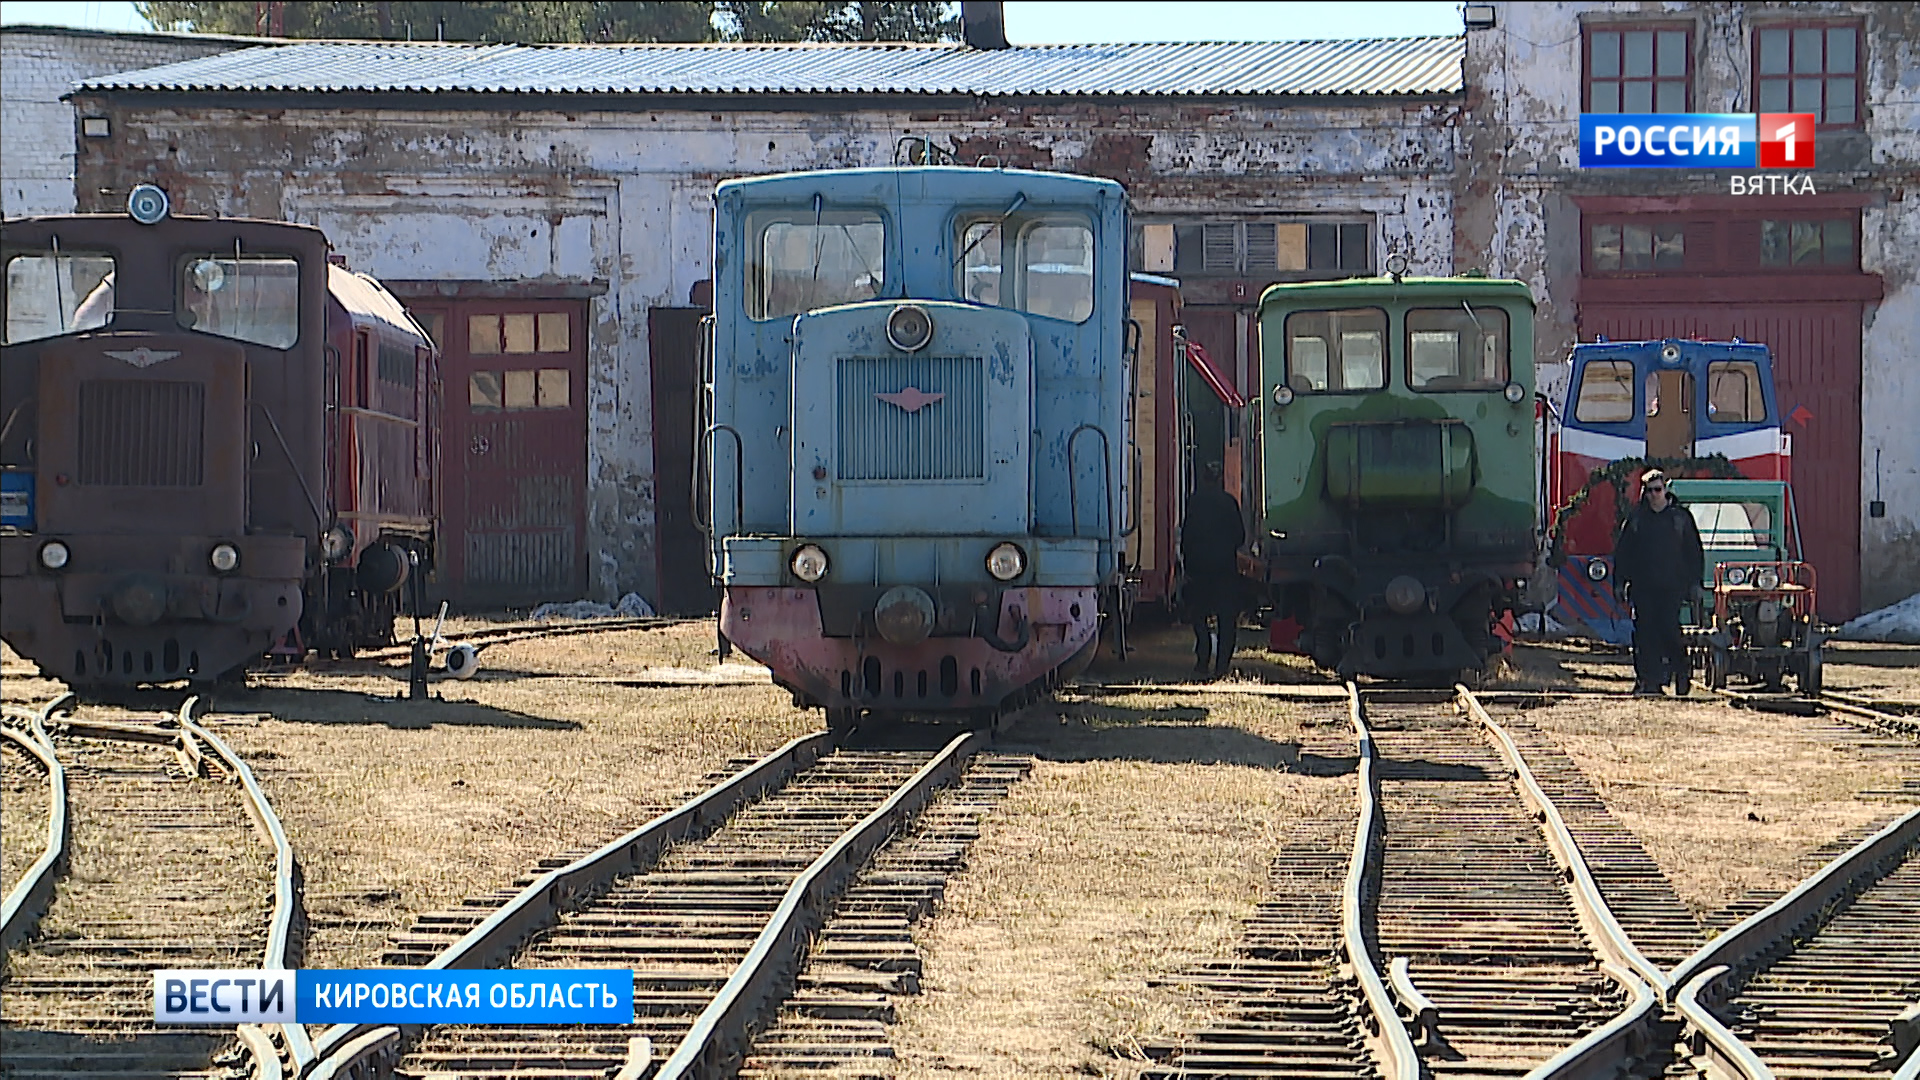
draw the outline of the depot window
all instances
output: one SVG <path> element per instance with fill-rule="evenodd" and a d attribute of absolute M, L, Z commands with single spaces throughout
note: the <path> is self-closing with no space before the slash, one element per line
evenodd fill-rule
<path fill-rule="evenodd" d="M 1287 316 L 1285 323 L 1287 385 L 1297 394 L 1364 391 L 1384 389 L 1386 371 L 1384 342 L 1387 326 L 1386 312 L 1378 309 L 1349 309 L 1343 310 L 1296 312 Z"/>
<path fill-rule="evenodd" d="M 1634 367 L 1630 361 L 1592 361 L 1584 367 L 1574 409 L 1575 419 L 1596 424 L 1633 421 L 1635 411 Z"/>
<path fill-rule="evenodd" d="M 1093 312 L 1095 291 L 1094 234 L 1083 218 L 1067 217 L 1003 220 L 998 214 L 993 219 L 964 221 L 957 236 L 963 253 L 960 288 L 965 299 L 977 303 L 1005 307 L 1075 323 L 1084 322 Z"/>
<path fill-rule="evenodd" d="M 1858 127 L 1860 122 L 1860 24 L 1853 23 L 1761 27 L 1753 35 L 1754 98 L 1758 112 L 1813 114 L 1820 127 Z"/>
<path fill-rule="evenodd" d="M 10 345 L 99 328 L 107 324 L 114 308 L 114 260 L 109 254 L 84 252 L 64 253 L 47 252 L 15 255 L 6 261 L 4 341 Z"/>
<path fill-rule="evenodd" d="M 1854 239 L 1854 222 L 1849 219 L 1794 220 L 1790 219 L 1765 219 L 1760 222 L 1760 261 L 1763 268 L 1795 268 L 1832 267 L 1850 269 L 1857 264 L 1857 251 Z"/>
<path fill-rule="evenodd" d="M 1758 366 L 1752 361 L 1716 361 L 1709 363 L 1707 370 L 1708 392 L 1708 420 L 1718 423 L 1758 422 L 1767 419 Z"/>
<path fill-rule="evenodd" d="M 179 325 L 200 332 L 277 349 L 289 349 L 299 337 L 299 265 L 294 258 L 276 255 L 258 256 L 208 254 L 187 256 L 180 261 L 174 314 Z"/>
<path fill-rule="evenodd" d="M 1508 382 L 1509 360 L 1508 316 L 1504 310 L 1493 307 L 1474 308 L 1463 302 L 1460 307 L 1411 309 L 1406 315 L 1407 355 L 1407 384 L 1412 390 L 1430 392 L 1500 389 Z"/>
<path fill-rule="evenodd" d="M 808 209 L 758 212 L 749 217 L 746 305 L 749 317 L 762 320 L 794 315 L 813 310 L 878 298 L 888 276 L 886 228 L 882 216 L 871 210 Z"/>
<path fill-rule="evenodd" d="M 1692 80 L 1691 24 L 1656 24 L 1648 26 L 1590 26 L 1585 29 L 1585 73 L 1583 97 L 1584 112 L 1615 114 L 1682 113 L 1690 111 Z"/>
<path fill-rule="evenodd" d="M 1683 270 L 1686 263 L 1686 228 L 1682 223 L 1614 222 L 1590 225 L 1587 259 L 1587 270 L 1592 273 L 1652 272 Z"/>

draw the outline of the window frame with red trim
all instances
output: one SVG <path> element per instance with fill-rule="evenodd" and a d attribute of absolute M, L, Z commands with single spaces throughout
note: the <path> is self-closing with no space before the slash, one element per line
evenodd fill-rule
<path fill-rule="evenodd" d="M 1817 130 L 1856 130 L 1863 127 L 1865 50 L 1868 39 L 1861 19 L 1813 19 L 1760 22 L 1752 28 L 1749 60 L 1751 102 L 1755 113 L 1814 113 Z M 1831 83 L 1840 78 L 1850 79 L 1853 85 L 1850 121 L 1830 121 L 1828 105 Z M 1802 41 L 1802 33 L 1818 30 L 1822 65 L 1817 72 L 1799 72 L 1795 70 L 1795 53 Z M 1832 49 L 1832 30 L 1852 30 L 1852 68 L 1845 71 L 1831 71 L 1827 67 Z M 1786 51 L 1784 71 L 1770 73 L 1762 71 L 1767 34 L 1785 33 Z M 1809 108 L 1794 100 L 1793 83 L 1807 78 L 1819 84 L 1820 101 L 1817 106 Z M 1763 101 L 1766 84 L 1786 84 L 1787 104 L 1781 107 Z"/>
<path fill-rule="evenodd" d="M 1612 83 L 1616 88 L 1615 108 L 1606 112 L 1613 115 L 1635 112 L 1674 114 L 1691 112 L 1693 107 L 1696 66 L 1694 60 L 1695 23 L 1691 20 L 1672 19 L 1628 22 L 1597 22 L 1584 24 L 1581 29 L 1581 111 L 1585 113 L 1600 112 L 1593 107 L 1595 82 Z M 1650 33 L 1649 75 L 1627 75 L 1628 35 L 1637 32 Z M 1595 75 L 1595 36 L 1599 34 L 1616 34 L 1617 66 L 1613 75 Z M 1681 33 L 1682 71 L 1677 75 L 1660 75 L 1661 34 Z M 1650 84 L 1648 109 L 1630 111 L 1626 106 L 1627 86 L 1641 83 Z M 1676 109 L 1659 108 L 1660 84 L 1680 83 L 1682 100 Z"/>

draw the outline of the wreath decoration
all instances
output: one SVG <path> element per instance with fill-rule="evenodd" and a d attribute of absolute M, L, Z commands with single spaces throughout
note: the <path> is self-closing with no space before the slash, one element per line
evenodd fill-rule
<path fill-rule="evenodd" d="M 1597 487 L 1605 483 L 1613 489 L 1615 497 L 1615 520 L 1613 534 L 1617 538 L 1632 508 L 1625 495 L 1628 480 L 1650 469 L 1660 469 L 1674 478 L 1739 479 L 1742 475 L 1724 454 L 1718 453 L 1702 457 L 1639 457 L 1618 459 L 1592 471 L 1588 479 L 1556 513 L 1548 532 L 1549 562 L 1557 567 L 1565 561 L 1562 551 L 1567 524 L 1584 507 Z"/>

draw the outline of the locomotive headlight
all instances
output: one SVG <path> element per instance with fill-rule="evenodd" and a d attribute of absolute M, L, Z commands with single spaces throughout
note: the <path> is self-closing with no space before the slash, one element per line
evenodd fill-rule
<path fill-rule="evenodd" d="M 227 573 L 236 569 L 239 563 L 239 552 L 231 543 L 221 543 L 214 546 L 209 553 L 209 563 L 216 572 Z"/>
<path fill-rule="evenodd" d="M 39 560 L 42 566 L 49 570 L 62 570 L 70 561 L 70 551 L 65 543 L 55 540 L 45 543 L 39 550 Z"/>
<path fill-rule="evenodd" d="M 797 549 L 793 554 L 790 561 L 790 569 L 797 578 L 808 583 L 817 582 L 828 572 L 829 560 L 823 549 L 813 544 L 806 544 Z"/>
<path fill-rule="evenodd" d="M 930 341 L 933 330 L 931 319 L 925 310 L 915 305 L 901 305 L 893 310 L 886 323 L 886 330 L 889 341 L 898 349 L 908 352 L 914 352 L 926 346 Z"/>
<path fill-rule="evenodd" d="M 1762 590 L 1772 590 L 1778 588 L 1781 582 L 1778 574 L 1772 570 L 1763 569 L 1758 571 L 1754 577 L 1755 586 Z"/>
<path fill-rule="evenodd" d="M 1003 542 L 992 549 L 986 559 L 986 568 L 991 576 L 1000 581 L 1009 581 L 1020 576 L 1024 572 L 1026 565 L 1026 556 L 1020 547 L 1010 542 Z"/>
<path fill-rule="evenodd" d="M 1285 383 L 1280 383 L 1275 386 L 1271 396 L 1277 406 L 1284 407 L 1290 404 L 1294 399 L 1295 395 L 1293 389 Z"/>
<path fill-rule="evenodd" d="M 1518 405 L 1525 397 L 1525 388 L 1516 382 L 1510 382 L 1503 388 L 1503 396 L 1510 403 Z"/>
<path fill-rule="evenodd" d="M 1609 575 L 1609 566 L 1603 561 L 1597 558 L 1589 561 L 1585 569 L 1586 576 L 1592 581 L 1597 582 L 1605 581 Z"/>
<path fill-rule="evenodd" d="M 343 524 L 336 524 L 322 537 L 322 549 L 324 557 L 329 561 L 336 561 L 344 557 L 352 551 L 355 537 L 350 528 Z"/>
<path fill-rule="evenodd" d="M 1731 585 L 1740 586 L 1745 584 L 1748 576 L 1746 568 L 1742 567 L 1734 567 L 1727 571 L 1727 580 Z"/>

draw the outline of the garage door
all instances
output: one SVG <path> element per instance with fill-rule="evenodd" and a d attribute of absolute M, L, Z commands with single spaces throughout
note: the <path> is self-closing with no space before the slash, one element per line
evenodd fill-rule
<path fill-rule="evenodd" d="M 586 443 L 584 302 L 571 300 L 472 300 L 442 306 L 412 305 L 442 345 L 443 416 L 441 464 L 443 480 L 441 593 L 465 608 L 520 607 L 584 597 L 587 570 L 584 548 Z"/>

